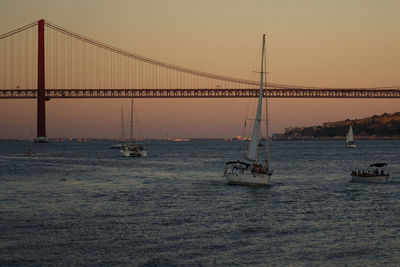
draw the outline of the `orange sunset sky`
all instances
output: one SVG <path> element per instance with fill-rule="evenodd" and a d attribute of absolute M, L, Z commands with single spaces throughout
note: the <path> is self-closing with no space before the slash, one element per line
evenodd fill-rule
<path fill-rule="evenodd" d="M 234 77 L 256 80 L 256 69 L 259 63 L 262 33 L 267 33 L 267 45 L 269 82 L 295 85 L 325 87 L 375 87 L 400 85 L 400 0 L 302 0 L 250 0 L 246 1 L 232 0 L 155 0 L 141 1 L 71 0 L 67 1 L 47 0 L 2 0 L 0 4 L 0 33 L 4 33 L 42 18 L 71 30 L 107 44 L 151 58 L 192 69 Z M 255 99 L 210 99 L 135 99 L 135 111 L 138 131 L 135 136 L 149 138 L 168 137 L 231 137 L 243 134 L 243 123 L 250 106 L 254 111 Z M 366 117 L 375 114 L 400 112 L 400 99 L 285 99 L 271 98 L 269 102 L 270 133 L 283 132 L 285 127 L 318 125 L 323 122 Z M 120 109 L 123 105 L 127 117 L 130 103 L 130 99 L 71 99 L 61 100 L 53 99 L 46 103 L 48 137 L 120 137 Z M 0 138 L 36 136 L 36 100 L 0 100 Z M 251 112 L 246 117 L 253 117 Z"/>

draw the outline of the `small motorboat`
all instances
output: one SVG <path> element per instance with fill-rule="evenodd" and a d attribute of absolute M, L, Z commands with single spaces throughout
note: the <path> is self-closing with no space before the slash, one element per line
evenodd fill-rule
<path fill-rule="evenodd" d="M 387 163 L 373 163 L 375 164 L 371 164 L 367 170 L 360 171 L 360 170 L 351 172 L 352 179 L 350 180 L 353 182 L 387 182 L 388 180 L 389 174 L 387 170 Z"/>

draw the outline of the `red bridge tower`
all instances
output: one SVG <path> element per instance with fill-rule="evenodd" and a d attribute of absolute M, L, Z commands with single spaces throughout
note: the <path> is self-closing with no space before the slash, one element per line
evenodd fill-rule
<path fill-rule="evenodd" d="M 41 143 L 47 143 L 48 141 L 46 134 L 45 104 L 45 58 L 44 35 L 44 27 L 45 21 L 42 19 L 38 21 L 38 53 L 37 88 L 38 92 L 37 97 L 37 136 L 34 142 Z"/>

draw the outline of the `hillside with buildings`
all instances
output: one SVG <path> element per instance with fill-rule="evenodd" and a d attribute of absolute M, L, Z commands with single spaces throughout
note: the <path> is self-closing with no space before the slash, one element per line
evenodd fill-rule
<path fill-rule="evenodd" d="M 397 113 L 389 114 L 385 113 L 381 115 L 375 115 L 371 117 L 360 119 L 351 120 L 347 119 L 343 121 L 330 122 L 324 123 L 320 126 L 302 127 L 294 127 L 286 128 L 284 134 L 275 134 L 272 138 L 280 140 L 293 140 L 314 139 L 318 140 L 329 139 L 344 139 L 349 126 L 352 125 L 355 137 L 361 139 L 400 139 L 400 112 L 395 112 Z"/>

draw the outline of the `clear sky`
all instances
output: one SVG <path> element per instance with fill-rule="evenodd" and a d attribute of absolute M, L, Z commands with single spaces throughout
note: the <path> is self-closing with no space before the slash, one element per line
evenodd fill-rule
<path fill-rule="evenodd" d="M 259 61 L 261 35 L 265 32 L 268 36 L 268 61 L 269 81 L 275 83 L 327 87 L 371 87 L 400 85 L 400 15 L 400 1 L 392 0 L 302 0 L 251 0 L 247 1 L 231 0 L 179 0 L 115 1 L 97 0 L 41 1 L 1 0 L 0 5 L 0 34 L 42 18 L 97 40 L 147 57 L 198 70 L 247 79 L 255 79 L 253 72 L 255 63 Z M 165 137 L 167 133 L 171 137 L 223 137 L 241 135 L 245 116 L 249 107 L 256 100 L 246 99 L 141 99 L 134 101 L 139 130 L 136 134 L 143 137 Z M 400 111 L 400 100 L 353 99 L 269 99 L 271 132 L 282 132 L 285 127 L 315 125 L 328 121 L 359 118 L 383 113 Z M 126 99 L 56 100 L 47 101 L 47 137 L 67 136 L 86 137 L 120 137 L 120 108 L 122 104 L 127 114 L 130 100 Z M 36 102 L 32 100 L 0 100 L 0 138 L 36 135 Z"/>

